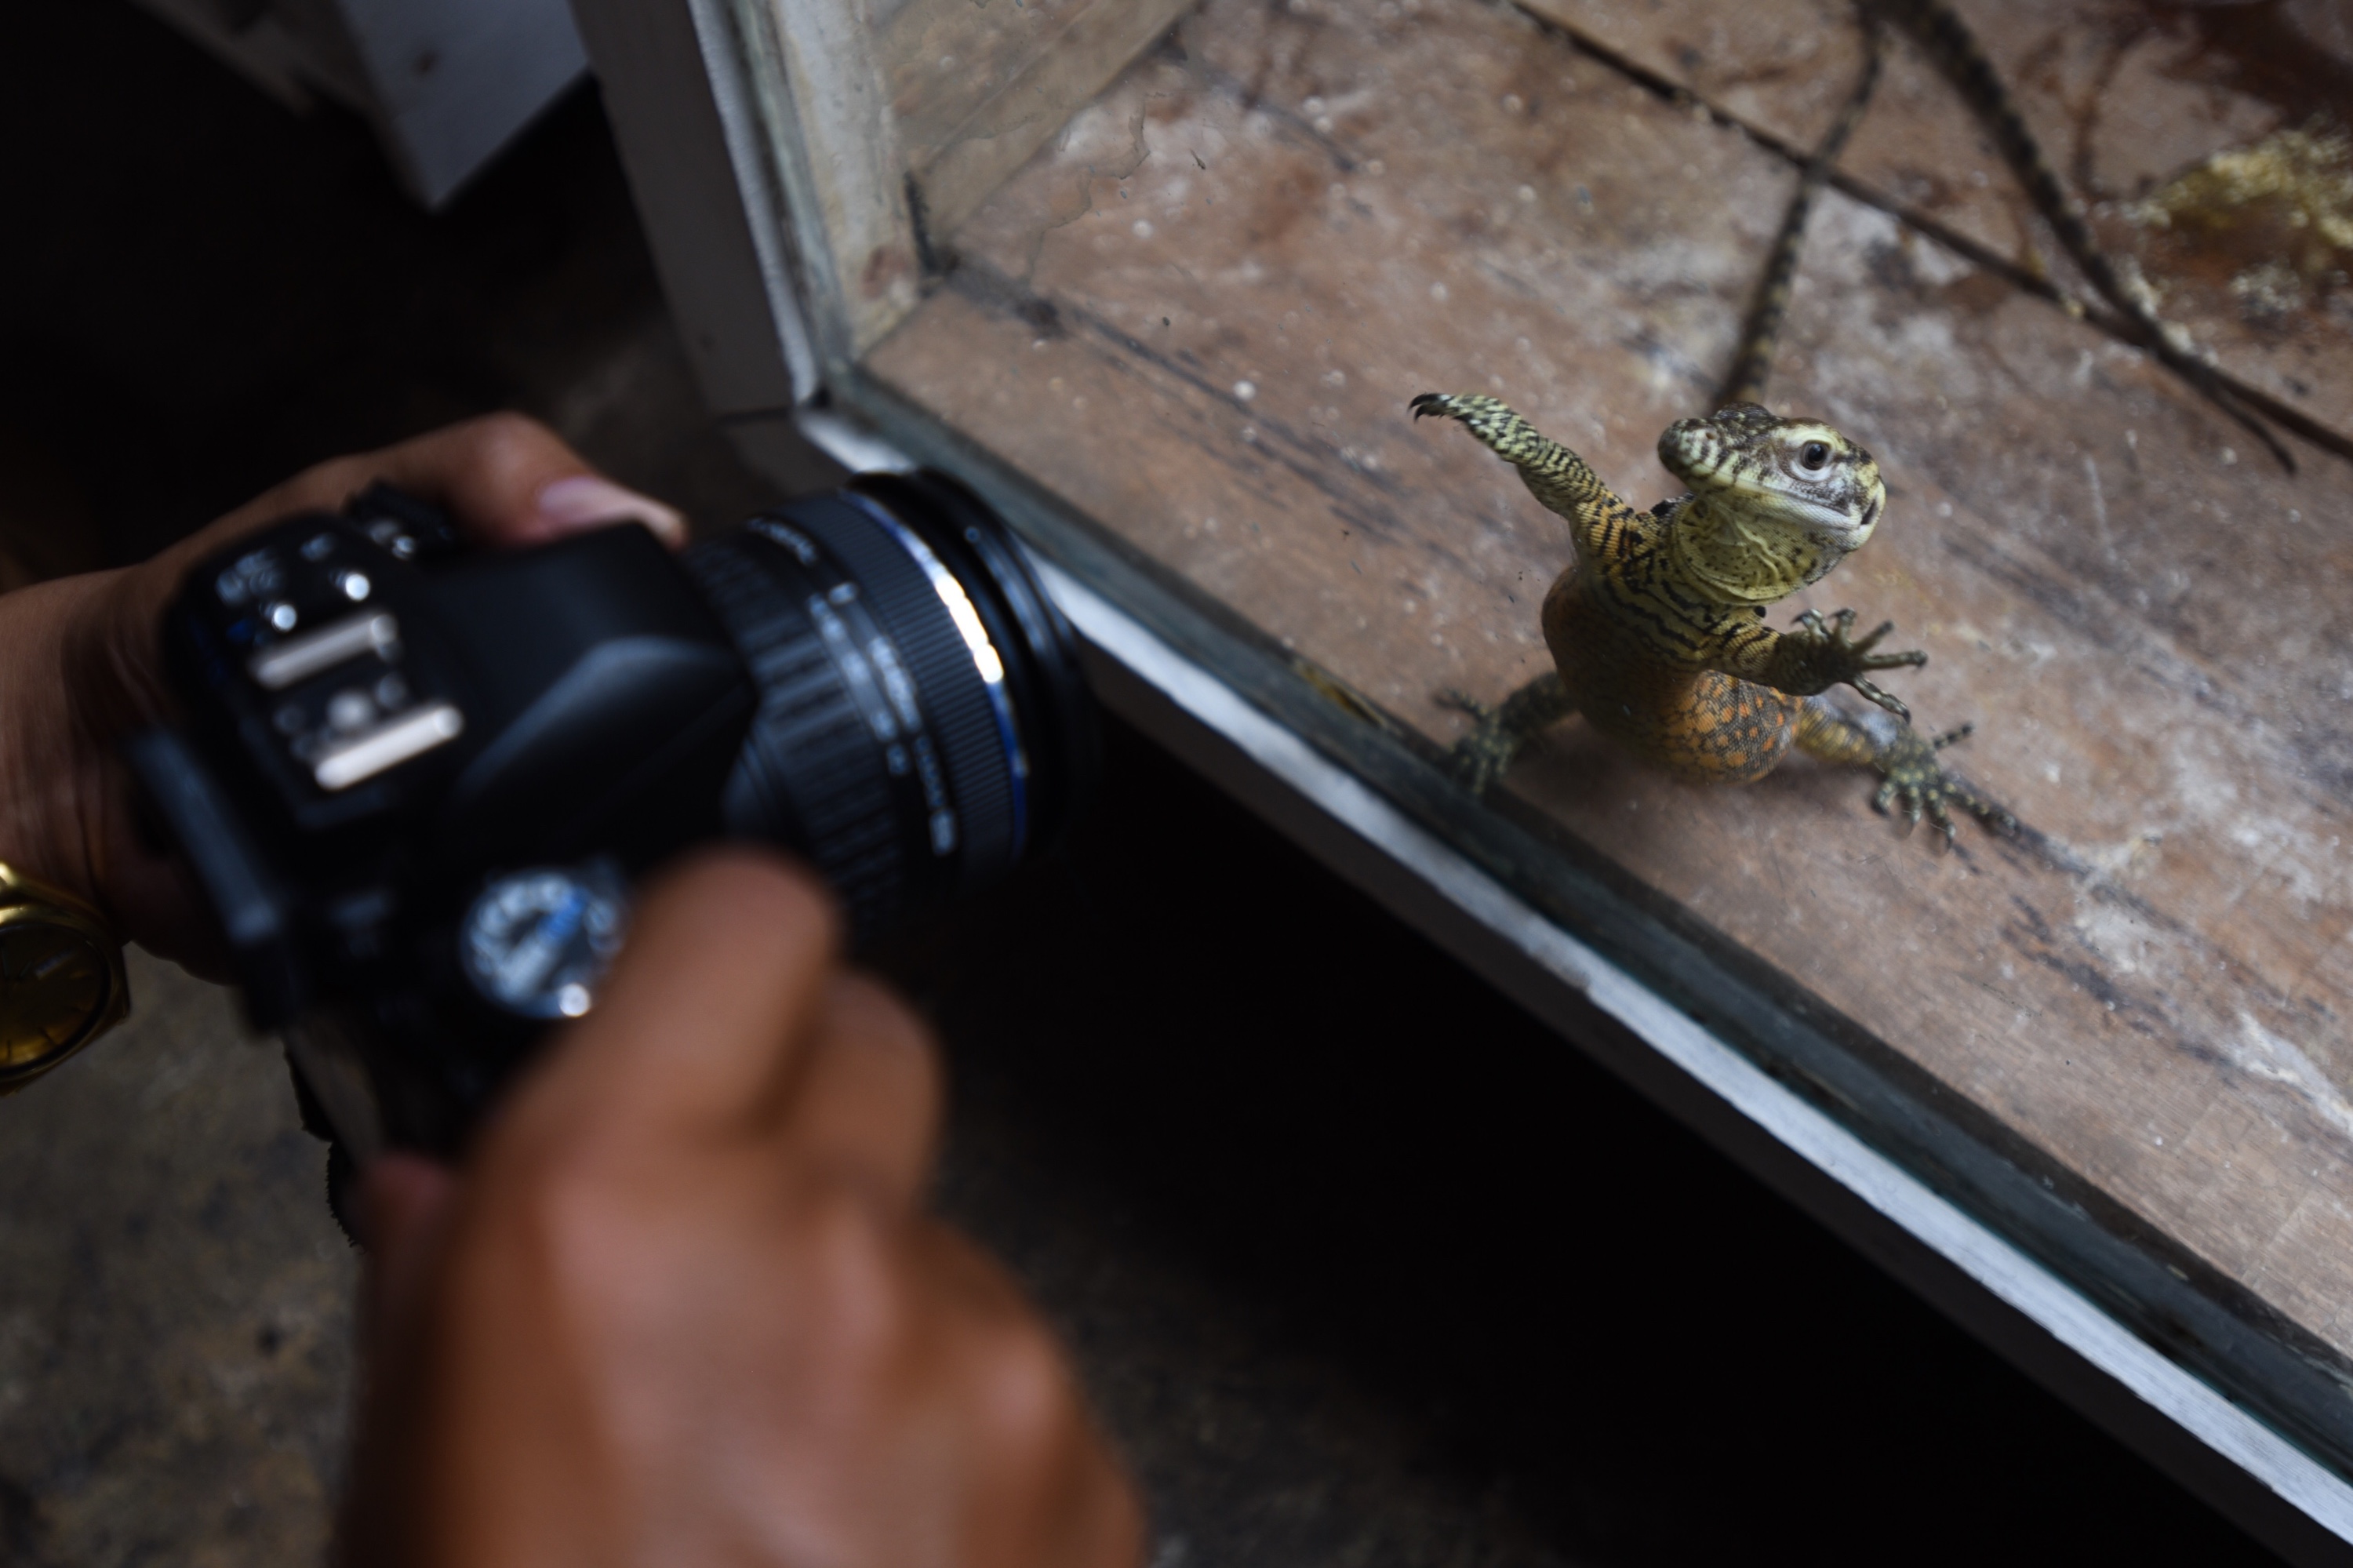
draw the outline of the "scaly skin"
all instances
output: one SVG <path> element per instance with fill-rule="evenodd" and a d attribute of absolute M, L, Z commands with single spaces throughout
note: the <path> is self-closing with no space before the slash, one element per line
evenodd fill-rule
<path fill-rule="evenodd" d="M 1492 708 L 1451 693 L 1480 722 L 1454 753 L 1463 781 L 1482 793 L 1542 729 L 1574 712 L 1651 764 L 1691 782 L 1746 784 L 1770 770 L 1794 744 L 1830 761 L 1866 765 L 1883 776 L 1876 809 L 1900 800 L 1911 821 L 1926 812 L 1949 841 L 1955 804 L 2005 830 L 2013 820 L 1946 775 L 1934 756 L 1964 731 L 1930 743 L 1910 728 L 1905 706 L 1869 678 L 1875 672 L 1926 663 L 1923 652 L 1875 652 L 1893 623 L 1855 640 L 1852 609 L 1825 618 L 1809 610 L 1786 632 L 1765 625 L 1766 607 L 1821 578 L 1869 537 L 1885 507 L 1885 490 L 1871 455 L 1820 421 L 1779 418 L 1746 403 L 1672 425 L 1659 439 L 1660 459 L 1692 492 L 1641 514 L 1613 494 L 1576 453 L 1544 436 L 1501 401 L 1485 396 L 1426 394 L 1412 400 L 1413 414 L 1452 418 L 1514 466 L 1539 502 L 1573 524 L 1577 557 L 1546 594 L 1541 625 L 1556 667 Z M 1847 717 L 1818 694 L 1846 683 L 1896 717 L 1881 725 Z"/>

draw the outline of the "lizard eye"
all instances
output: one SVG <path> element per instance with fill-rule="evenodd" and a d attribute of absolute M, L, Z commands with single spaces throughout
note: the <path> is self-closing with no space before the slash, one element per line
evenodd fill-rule
<path fill-rule="evenodd" d="M 1799 450 L 1798 465 L 1800 472 L 1810 477 L 1817 476 L 1828 468 L 1831 453 L 1830 446 L 1825 442 L 1816 440 L 1807 442 Z"/>

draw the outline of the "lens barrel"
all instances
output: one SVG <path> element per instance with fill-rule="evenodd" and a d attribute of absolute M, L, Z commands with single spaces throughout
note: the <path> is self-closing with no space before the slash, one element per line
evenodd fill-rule
<path fill-rule="evenodd" d="M 724 793 L 723 811 L 729 832 L 781 842 L 807 855 L 835 887 L 860 935 L 887 928 L 939 898 L 990 883 L 1054 842 L 1092 788 L 1098 745 L 1070 629 L 992 512 L 948 479 L 920 473 L 863 476 L 841 491 L 802 500 L 687 551 L 683 563 L 738 647 L 758 686 L 759 706 Z"/>

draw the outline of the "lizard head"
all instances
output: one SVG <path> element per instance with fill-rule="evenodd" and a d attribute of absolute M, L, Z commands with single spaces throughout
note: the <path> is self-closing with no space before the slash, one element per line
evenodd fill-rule
<path fill-rule="evenodd" d="M 1671 535 L 1675 559 L 1696 588 L 1724 601 L 1760 605 L 1778 599 L 1820 578 L 1869 538 L 1885 507 L 1886 491 L 1872 455 L 1820 420 L 1778 418 L 1756 404 L 1732 404 L 1710 417 L 1676 421 L 1659 437 L 1661 461 L 1693 492 L 1674 514 Z"/>

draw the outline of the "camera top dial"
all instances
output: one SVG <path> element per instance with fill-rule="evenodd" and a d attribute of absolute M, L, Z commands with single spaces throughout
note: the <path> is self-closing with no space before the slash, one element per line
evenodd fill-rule
<path fill-rule="evenodd" d="M 541 867 L 494 878 L 469 908 L 461 925 L 459 946 L 464 973 L 483 999 L 512 1013 L 539 1021 L 577 1017 L 588 1012 L 607 965 L 619 949 L 626 929 L 627 888 L 618 868 L 607 861 L 575 868 Z"/>

